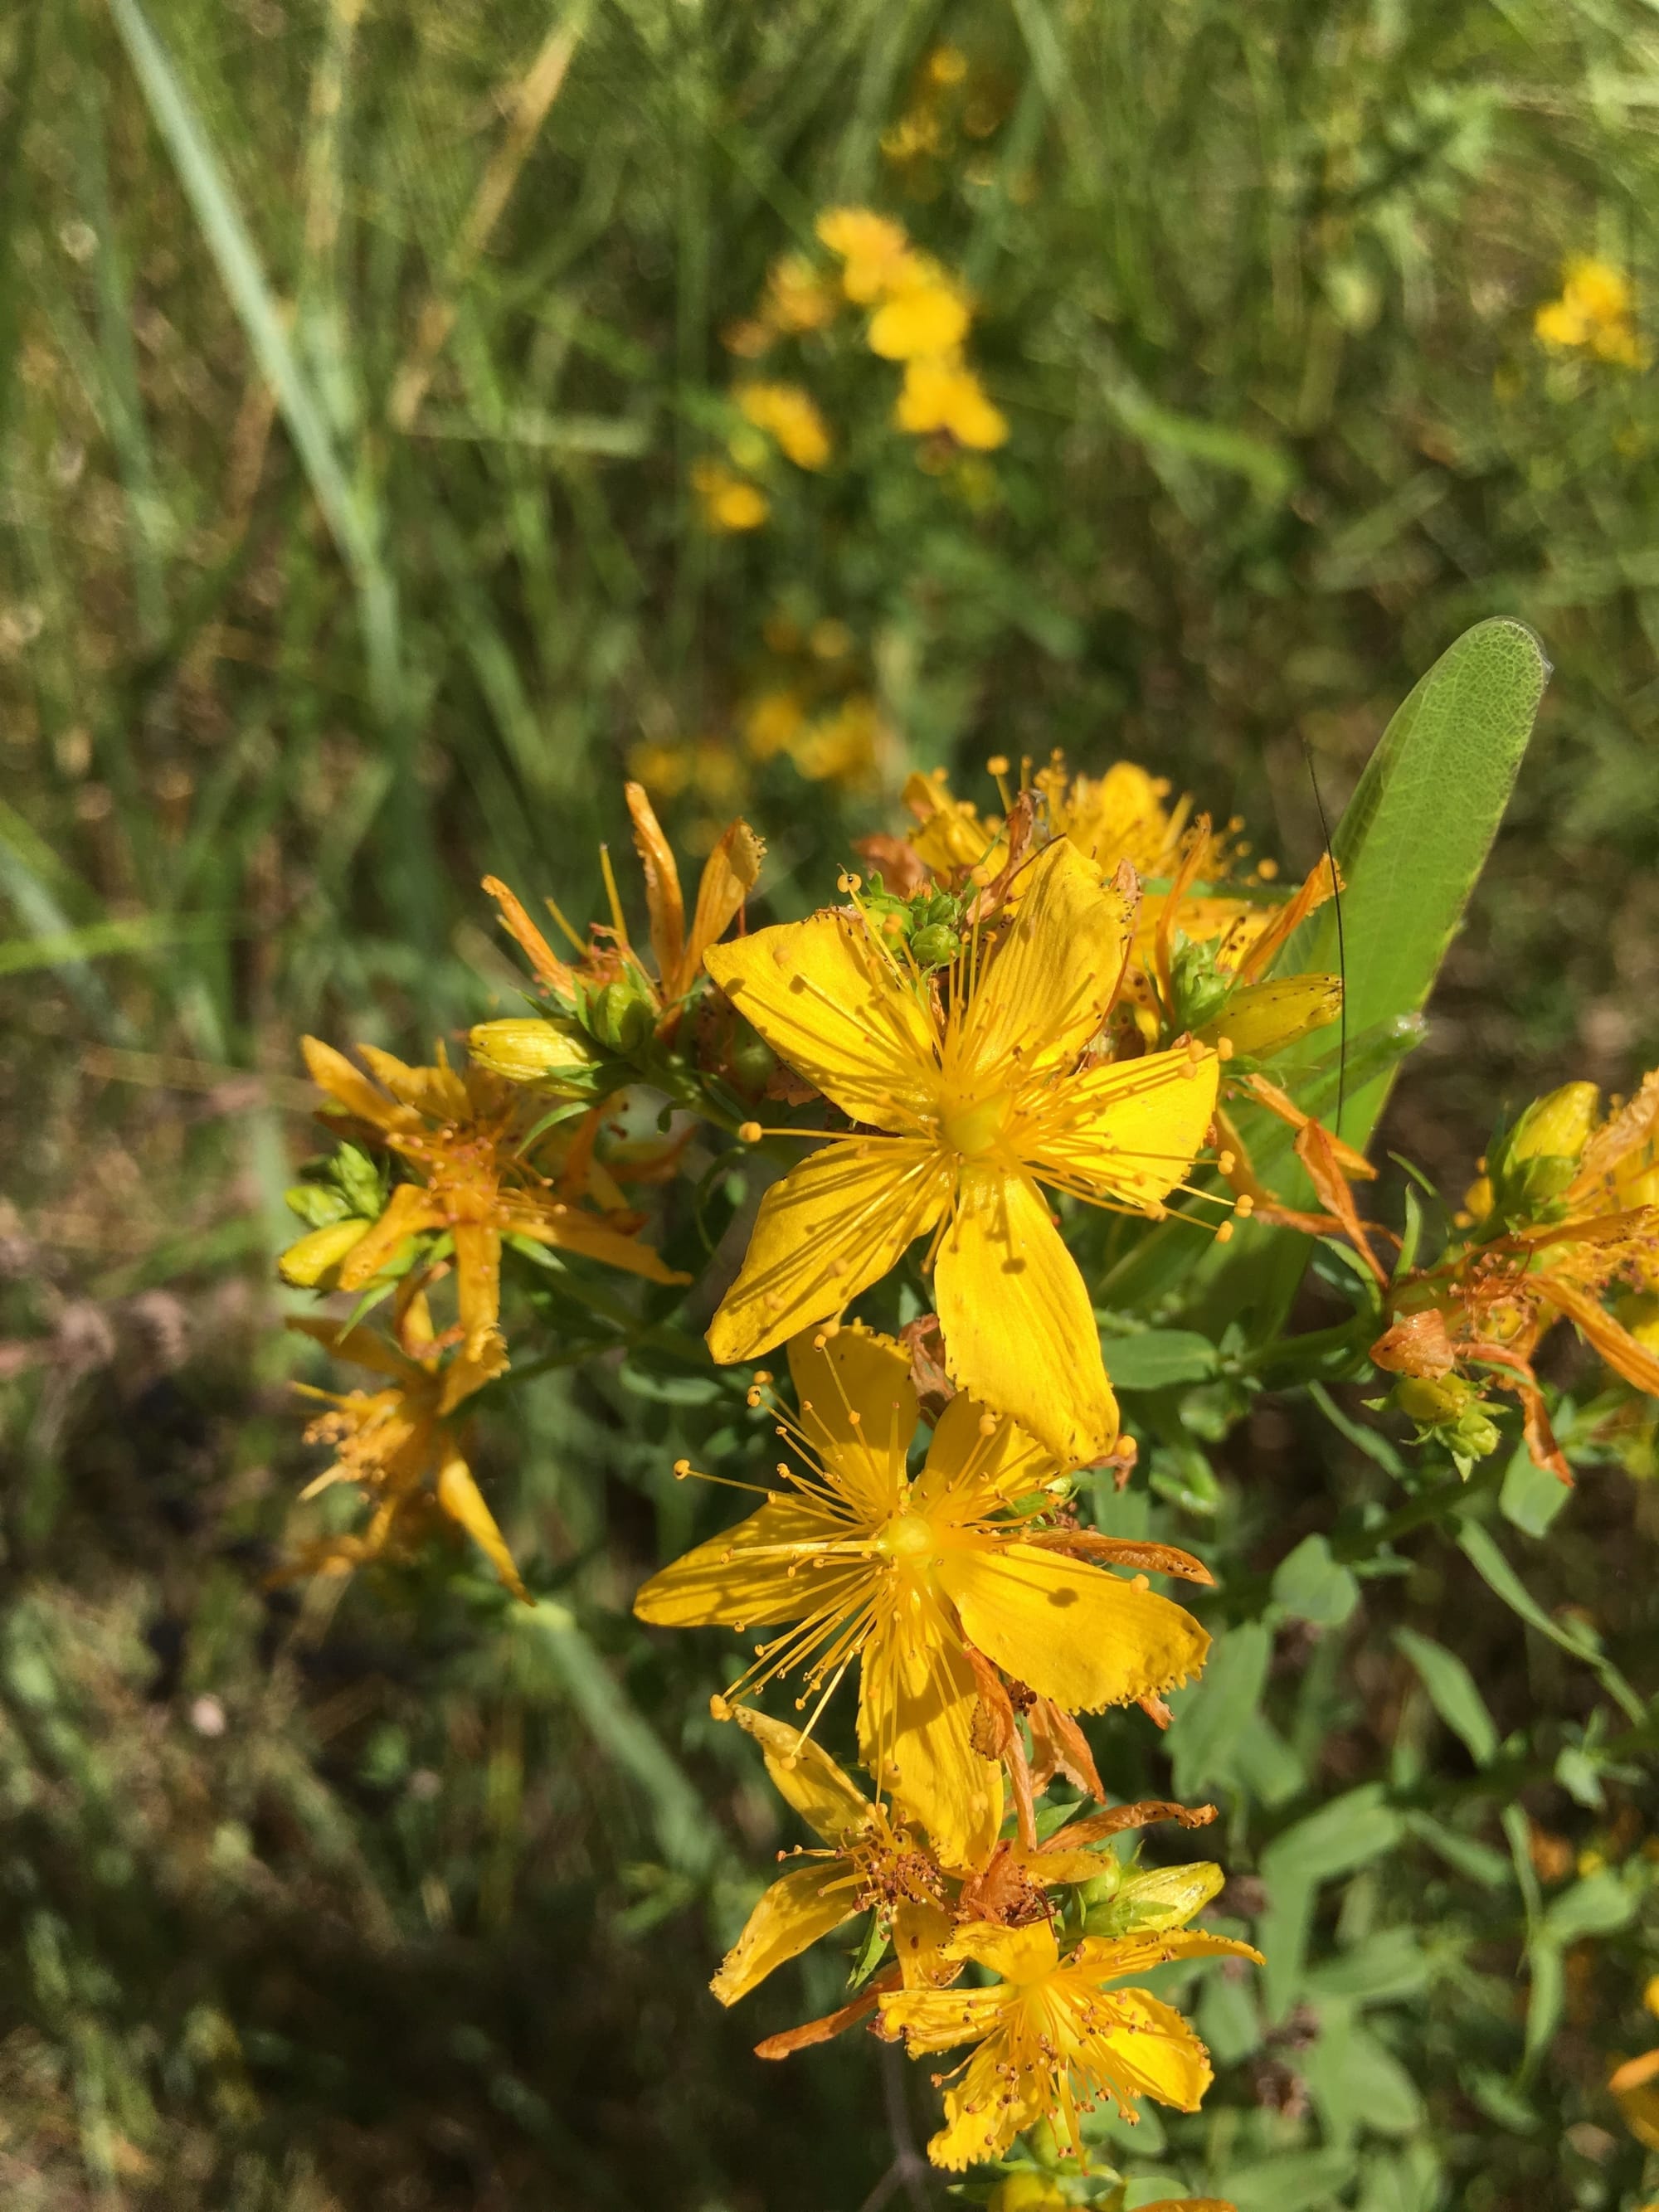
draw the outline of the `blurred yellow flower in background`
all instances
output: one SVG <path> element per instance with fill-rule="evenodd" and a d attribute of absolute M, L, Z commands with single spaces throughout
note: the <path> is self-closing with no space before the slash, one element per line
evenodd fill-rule
<path fill-rule="evenodd" d="M 912 256 L 896 274 L 888 295 L 872 319 L 866 339 L 872 351 L 883 358 L 907 362 L 920 356 L 950 356 L 966 337 L 972 317 L 960 287 L 947 271 L 922 256 Z"/>
<path fill-rule="evenodd" d="M 763 526 L 770 514 L 769 501 L 757 486 L 736 474 L 723 463 L 711 458 L 695 463 L 691 471 L 691 486 L 702 504 L 704 523 L 713 531 L 727 533 L 748 532 Z"/>
<path fill-rule="evenodd" d="M 1009 435 L 1007 420 L 988 398 L 975 373 L 963 363 L 958 352 L 914 356 L 906 362 L 904 384 L 895 408 L 894 420 L 898 428 L 917 435 L 946 432 L 963 446 L 976 451 L 991 451 L 1002 445 Z"/>
<path fill-rule="evenodd" d="M 809 393 L 798 385 L 781 383 L 753 383 L 738 387 L 735 395 L 738 407 L 750 423 L 769 434 L 787 458 L 803 470 L 820 471 L 827 465 L 832 450 L 830 436 L 822 414 Z"/>
<path fill-rule="evenodd" d="M 824 210 L 815 227 L 820 241 L 842 261 L 842 286 L 847 298 L 857 305 L 873 305 L 902 279 L 902 274 L 913 254 L 908 234 L 900 222 L 866 209 L 842 207 Z"/>
<path fill-rule="evenodd" d="M 1633 320 L 1634 295 L 1628 276 L 1610 264 L 1594 258 L 1577 258 L 1565 264 L 1561 297 L 1538 308 L 1534 321 L 1534 335 L 1544 345 L 1563 350 L 1583 350 L 1605 362 L 1633 369 L 1645 365 L 1650 356 Z"/>

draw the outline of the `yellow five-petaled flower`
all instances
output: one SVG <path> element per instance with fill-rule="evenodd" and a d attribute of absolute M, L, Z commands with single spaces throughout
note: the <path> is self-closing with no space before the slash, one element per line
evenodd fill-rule
<path fill-rule="evenodd" d="M 956 1382 L 1020 1424 L 1068 1465 L 1109 1452 L 1118 1425 L 1089 1296 L 1039 1185 L 1153 1214 L 1187 1172 L 1211 1124 L 1218 1082 L 1215 1054 L 1194 1045 L 1118 1064 L 1084 1065 L 1121 981 L 1131 936 L 1128 902 L 1066 842 L 1055 842 L 1031 865 L 1017 910 L 994 943 L 976 933 L 951 969 L 943 1003 L 859 912 L 830 911 L 707 951 L 708 971 L 766 1040 L 860 1127 L 828 1142 L 766 1194 L 744 1267 L 708 1333 L 717 1361 L 750 1359 L 803 1327 L 832 1316 L 889 1271 L 915 1239 L 933 1237 L 936 1303 Z"/>
<path fill-rule="evenodd" d="M 1126 2116 L 1133 2117 L 1133 2098 L 1145 2095 L 1188 2112 L 1196 2109 L 1212 2076 L 1206 2048 L 1179 2014 L 1144 1990 L 1108 1986 L 1174 1959 L 1230 1954 L 1261 1962 L 1261 1954 L 1236 1939 L 1179 1929 L 1111 1938 L 1086 1938 L 1065 1959 L 1047 1919 L 1016 1929 L 981 1923 L 960 1929 L 945 1954 L 973 1960 L 1002 1978 L 989 1987 L 966 1990 L 906 1989 L 880 1999 L 883 2032 L 903 2037 L 913 2057 L 972 2041 L 977 2047 L 945 2093 L 945 2127 L 928 2143 L 930 2159 L 952 2170 L 998 2156 L 1022 2130 L 1052 2118 L 1080 2162 L 1085 2156 L 1078 2116 L 1109 2097 Z"/>
<path fill-rule="evenodd" d="M 1210 1639 L 1183 1607 L 1093 1563 L 1097 1558 L 1208 1581 L 1204 1567 L 1182 1553 L 1126 1545 L 1054 1522 L 1044 1489 L 1060 1468 L 1013 1424 L 961 1394 L 947 1405 L 915 1480 L 906 1465 L 919 1409 L 902 1348 L 877 1334 L 845 1328 L 832 1337 L 797 1337 L 788 1352 L 801 1410 L 792 1438 L 804 1469 L 781 1463 L 781 1488 L 737 1527 L 697 1547 L 647 1582 L 635 1602 L 641 1618 L 665 1626 L 787 1624 L 728 1695 L 799 1668 L 826 1698 L 855 1661 L 860 1662 L 860 1756 L 902 1813 L 926 1828 L 943 1864 L 961 1869 L 979 1864 L 994 1843 L 1004 1810 L 1000 1768 L 974 1747 L 979 1691 L 969 1647 L 1067 1712 L 1091 1711 L 1154 1694 L 1199 1670 Z"/>

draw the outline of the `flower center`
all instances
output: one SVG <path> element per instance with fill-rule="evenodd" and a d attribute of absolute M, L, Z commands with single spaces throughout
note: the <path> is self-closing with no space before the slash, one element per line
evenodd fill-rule
<path fill-rule="evenodd" d="M 894 1516 L 883 1528 L 878 1540 L 878 1547 L 895 1565 L 918 1566 L 935 1557 L 940 1547 L 933 1526 L 924 1516 L 906 1510 Z"/>
<path fill-rule="evenodd" d="M 940 1131 L 945 1144 L 963 1157 L 978 1158 L 992 1151 L 1005 1133 L 1009 1116 L 1010 1100 L 1006 1093 L 996 1093 L 988 1097 L 945 1105 L 940 1115 Z"/>

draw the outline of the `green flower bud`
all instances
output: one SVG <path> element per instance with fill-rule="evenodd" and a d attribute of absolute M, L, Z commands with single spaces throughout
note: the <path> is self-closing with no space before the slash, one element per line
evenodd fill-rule
<path fill-rule="evenodd" d="M 657 1008 L 647 988 L 631 971 L 590 995 L 585 1014 L 586 1027 L 600 1044 L 625 1057 L 639 1052 L 648 1042 L 654 1027 Z"/>
<path fill-rule="evenodd" d="M 956 957 L 960 949 L 961 940 L 956 931 L 945 923 L 932 923 L 916 932 L 910 940 L 910 951 L 918 965 L 925 969 L 946 964 Z"/>
<path fill-rule="evenodd" d="M 1234 977 L 1217 968 L 1213 945 L 1178 939 L 1171 957 L 1170 969 L 1174 999 L 1173 1015 L 1177 1029 L 1198 1031 L 1218 1017 L 1227 1003 L 1233 988 Z"/>
<path fill-rule="evenodd" d="M 763 1038 L 748 1023 L 739 1021 L 729 1048 L 728 1060 L 732 1073 L 744 1092 L 753 1097 L 763 1091 L 778 1064 L 776 1057 Z"/>
<path fill-rule="evenodd" d="M 1393 1395 L 1395 1406 L 1408 1417 L 1425 1428 L 1457 1422 L 1476 1396 L 1474 1387 L 1462 1377 L 1449 1374 L 1437 1379 L 1403 1376 L 1395 1383 Z"/>

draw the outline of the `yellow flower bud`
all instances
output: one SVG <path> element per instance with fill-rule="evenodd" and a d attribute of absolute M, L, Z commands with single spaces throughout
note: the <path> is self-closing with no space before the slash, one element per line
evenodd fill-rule
<path fill-rule="evenodd" d="M 1511 1164 L 1537 1158 L 1578 1159 L 1595 1125 L 1600 1096 L 1597 1085 L 1587 1081 L 1577 1081 L 1564 1085 L 1531 1104 L 1516 1123 L 1507 1151 Z"/>
<path fill-rule="evenodd" d="M 311 1231 L 282 1254 L 276 1265 L 283 1280 L 296 1287 L 313 1288 L 338 1265 L 367 1233 L 371 1224 L 361 1218 L 350 1217 Z"/>
<path fill-rule="evenodd" d="M 1468 1188 L 1463 1195 L 1463 1207 L 1474 1222 L 1483 1221 L 1491 1214 L 1494 1201 L 1492 1186 L 1489 1177 L 1483 1175 Z"/>
<path fill-rule="evenodd" d="M 470 1032 L 469 1043 L 473 1056 L 483 1067 L 514 1082 L 556 1090 L 568 1085 L 584 1091 L 592 1071 L 601 1063 L 602 1054 L 574 1024 L 567 1024 L 538 1018 L 507 1018 L 476 1025 Z"/>
<path fill-rule="evenodd" d="M 1063 2212 L 1066 2202 L 1048 2179 L 1035 2171 L 1012 2174 L 997 2185 L 988 2200 L 988 2212 Z"/>
<path fill-rule="evenodd" d="M 1216 1021 L 1198 1032 L 1205 1042 L 1213 1042 L 1224 1030 L 1237 1053 L 1253 1059 L 1266 1058 L 1314 1030 L 1336 1022 L 1341 1012 L 1342 984 L 1339 975 L 1309 974 L 1249 985 L 1233 993 Z"/>

